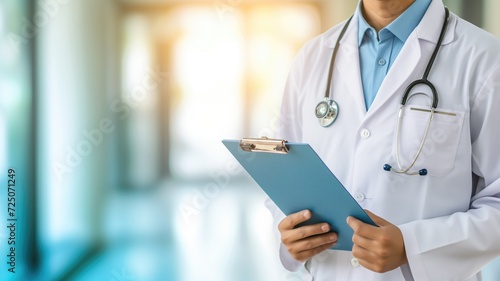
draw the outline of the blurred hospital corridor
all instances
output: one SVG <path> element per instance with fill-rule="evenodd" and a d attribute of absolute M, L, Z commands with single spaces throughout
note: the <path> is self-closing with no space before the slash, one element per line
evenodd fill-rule
<path fill-rule="evenodd" d="M 279 242 L 272 224 L 272 217 L 264 204 L 265 194 L 246 173 L 222 144 L 221 140 L 275 135 L 283 89 L 291 63 L 303 44 L 350 16 L 357 6 L 356 0 L 0 0 L 0 182 L 5 183 L 0 194 L 0 280 L 204 281 L 300 281 L 302 272 L 290 273 L 281 266 L 278 254 Z M 450 10 L 496 35 L 500 36 L 500 1 L 492 0 L 444 0 Z M 500 263 L 498 259 L 483 272 L 484 281 L 500 281 Z M 7 213 L 8 198 L 15 198 L 15 208 Z M 16 229 L 10 233 L 6 223 L 16 221 Z M 16 178 L 16 184 L 7 188 L 7 180 Z M 9 242 L 15 240 L 15 251 Z"/>
<path fill-rule="evenodd" d="M 212 198 L 204 196 L 202 185 L 170 182 L 166 182 L 156 190 L 139 194 L 120 194 L 108 205 L 105 233 L 111 239 L 107 249 L 93 258 L 84 266 L 75 271 L 69 279 L 76 280 L 151 280 L 292 280 L 293 275 L 279 269 L 279 262 L 274 252 L 276 243 L 271 231 L 271 218 L 263 204 L 264 195 L 254 191 L 256 188 L 243 179 L 232 184 L 218 196 Z M 182 208 L 194 208 L 193 199 L 207 201 L 198 201 L 200 209 L 192 213 Z M 176 187 L 180 190 L 172 191 Z"/>

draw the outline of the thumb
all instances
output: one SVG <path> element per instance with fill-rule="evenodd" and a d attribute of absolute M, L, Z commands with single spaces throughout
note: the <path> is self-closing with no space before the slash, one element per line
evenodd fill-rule
<path fill-rule="evenodd" d="M 376 215 L 368 210 L 364 210 L 373 221 L 375 224 L 381 227 L 391 224 L 389 222 L 382 218 Z"/>

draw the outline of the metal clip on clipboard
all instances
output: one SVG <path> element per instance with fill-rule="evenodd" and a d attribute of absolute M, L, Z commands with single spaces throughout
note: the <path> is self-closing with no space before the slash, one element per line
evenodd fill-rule
<path fill-rule="evenodd" d="M 269 153 L 286 154 L 288 153 L 288 149 L 286 145 L 287 140 L 274 139 L 270 139 L 264 136 L 260 138 L 243 138 L 240 142 L 240 148 L 245 151 L 250 152 L 264 152 Z"/>

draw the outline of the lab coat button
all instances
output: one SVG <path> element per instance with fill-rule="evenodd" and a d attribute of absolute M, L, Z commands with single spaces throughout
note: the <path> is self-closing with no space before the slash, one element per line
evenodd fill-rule
<path fill-rule="evenodd" d="M 352 267 L 357 268 L 355 267 L 359 267 L 360 263 L 359 265 L 359 262 L 357 258 L 353 258 L 352 257 L 351 262 Z"/>
<path fill-rule="evenodd" d="M 361 129 L 360 135 L 362 138 L 367 139 L 371 136 L 371 132 L 367 129 L 363 129 L 362 131 Z"/>
<path fill-rule="evenodd" d="M 366 197 L 365 196 L 363 193 L 356 193 L 355 195 L 355 199 L 359 202 L 360 202 L 364 201 Z"/>

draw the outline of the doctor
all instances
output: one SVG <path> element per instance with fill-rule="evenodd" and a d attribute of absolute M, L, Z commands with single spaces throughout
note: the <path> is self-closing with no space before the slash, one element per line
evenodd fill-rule
<path fill-rule="evenodd" d="M 383 281 L 402 280 L 481 280 L 480 270 L 500 253 L 500 40 L 447 11 L 441 0 L 362 0 L 349 23 L 343 22 L 306 44 L 295 59 L 285 88 L 281 114 L 285 117 L 277 136 L 292 141 L 309 143 L 379 227 L 370 226 L 350 217 L 345 219 L 354 231 L 352 251 L 338 251 L 328 249 L 336 243 L 337 235 L 324 223 L 301 227 L 294 226 L 310 218 L 311 212 L 306 210 L 286 216 L 269 200 L 265 202 L 273 215 L 281 240 L 279 252 L 283 266 L 290 271 L 304 270 L 304 280 L 379 280 Z"/>

